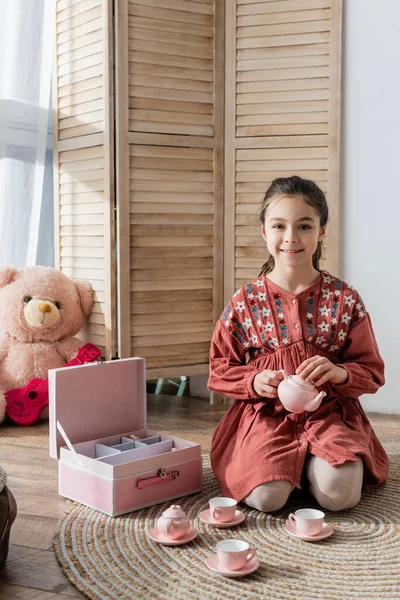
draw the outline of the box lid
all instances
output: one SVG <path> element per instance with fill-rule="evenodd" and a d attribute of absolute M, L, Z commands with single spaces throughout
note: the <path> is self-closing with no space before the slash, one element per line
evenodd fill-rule
<path fill-rule="evenodd" d="M 146 393 L 145 359 L 135 357 L 124 359 L 49 370 L 49 414 L 50 436 L 50 455 L 54 458 L 59 457 L 59 448 L 67 445 L 57 428 L 58 421 L 72 444 L 126 432 L 146 428 L 147 422 Z"/>

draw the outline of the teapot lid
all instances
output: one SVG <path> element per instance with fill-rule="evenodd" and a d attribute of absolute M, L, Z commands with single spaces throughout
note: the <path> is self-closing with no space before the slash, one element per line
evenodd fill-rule
<path fill-rule="evenodd" d="M 181 518 L 186 516 L 186 514 L 183 510 L 180 505 L 171 505 L 169 508 L 162 513 L 162 516 L 166 518 Z"/>
<path fill-rule="evenodd" d="M 291 380 L 295 383 L 304 387 L 313 388 L 315 388 L 316 387 L 312 384 L 305 381 L 301 376 L 297 375 L 290 375 L 289 378 Z"/>

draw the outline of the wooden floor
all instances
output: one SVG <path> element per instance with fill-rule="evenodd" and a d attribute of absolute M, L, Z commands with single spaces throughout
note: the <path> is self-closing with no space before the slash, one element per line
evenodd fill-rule
<path fill-rule="evenodd" d="M 57 463 L 49 457 L 48 424 L 43 423 L 27 428 L 0 425 L 0 463 L 8 472 L 8 484 L 16 498 L 18 507 L 18 516 L 12 528 L 9 558 L 0 577 L 0 598 L 7 600 L 49 600 L 83 597 L 65 578 L 55 558 L 52 546 L 53 537 L 58 528 L 58 524 L 63 515 L 66 501 L 57 494 Z M 202 451 L 209 452 L 212 431 L 227 408 L 223 405 L 210 405 L 206 399 L 162 395 L 148 397 L 148 427 L 187 438 L 202 444 Z M 369 414 L 370 419 L 387 452 L 400 452 L 400 416 Z"/>

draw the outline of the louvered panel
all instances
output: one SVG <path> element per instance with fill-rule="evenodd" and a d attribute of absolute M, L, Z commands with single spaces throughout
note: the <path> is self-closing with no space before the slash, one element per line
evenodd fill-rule
<path fill-rule="evenodd" d="M 192 355 L 197 355 L 200 362 L 207 363 L 209 344 L 213 328 L 212 313 L 213 281 L 213 149 L 130 145 L 130 230 L 131 352 L 147 358 L 148 366 L 159 366 L 161 356 L 163 365 L 172 365 L 177 360 L 183 365 L 193 364 Z M 191 349 L 185 357 L 179 342 Z"/>
<path fill-rule="evenodd" d="M 213 5 L 209 3 L 195 2 L 191 0 L 151 0 L 145 2 L 141 0 L 130 0 L 128 4 L 129 110 L 129 131 L 208 136 L 214 136 L 213 96 L 214 90 Z"/>
<path fill-rule="evenodd" d="M 148 378 L 207 373 L 210 341 L 214 323 L 222 308 L 222 260 L 221 243 L 213 234 L 222 231 L 223 61 L 223 38 L 215 34 L 223 30 L 223 3 L 211 0 L 121 0 L 115 6 L 116 34 L 116 116 L 118 177 L 116 181 L 120 309 L 119 314 L 120 357 L 139 355 L 146 358 Z M 66 105 L 66 119 L 79 115 Z"/>
<path fill-rule="evenodd" d="M 331 11 L 329 2 L 313 0 L 307 4 L 286 2 L 265 2 L 238 5 L 236 70 L 237 74 L 237 106 L 236 135 L 241 137 L 313 134 L 327 134 L 329 129 L 329 88 Z M 287 10 L 287 4 L 292 4 L 296 10 Z"/>
<path fill-rule="evenodd" d="M 57 102 L 59 110 L 58 115 L 58 140 L 65 140 L 104 131 L 105 111 L 104 79 L 105 61 L 103 52 L 105 36 L 103 14 L 103 0 L 86 0 L 76 3 L 71 0 L 64 2 L 60 0 L 57 4 L 56 36 L 57 42 Z"/>
<path fill-rule="evenodd" d="M 82 338 L 100 346 L 104 352 L 106 347 L 105 308 L 106 255 L 105 220 L 104 149 L 99 146 L 62 152 L 59 153 L 58 181 L 59 185 L 59 207 L 58 214 L 59 236 L 59 269 L 73 279 L 88 280 L 93 286 L 96 301 Z"/>

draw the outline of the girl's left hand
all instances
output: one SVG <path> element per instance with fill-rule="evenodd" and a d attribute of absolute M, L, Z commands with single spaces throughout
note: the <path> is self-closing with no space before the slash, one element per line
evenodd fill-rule
<path fill-rule="evenodd" d="M 339 366 L 335 365 L 325 357 L 317 355 L 305 360 L 296 370 L 296 374 L 300 376 L 307 381 L 312 383 L 317 386 L 320 386 L 329 381 L 334 384 L 342 384 L 347 380 L 348 375 L 345 369 Z"/>

